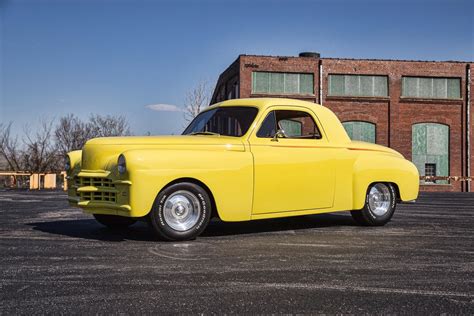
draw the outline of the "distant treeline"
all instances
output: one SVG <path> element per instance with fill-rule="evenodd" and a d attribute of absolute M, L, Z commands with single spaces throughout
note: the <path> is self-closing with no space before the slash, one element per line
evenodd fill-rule
<path fill-rule="evenodd" d="M 129 124 L 124 116 L 112 116 L 108 115 L 104 116 L 95 114 L 90 115 L 87 120 L 82 120 L 73 114 L 69 114 L 56 120 L 41 120 L 38 128 L 34 130 L 25 125 L 21 138 L 12 134 L 11 129 L 13 122 L 5 123 L 0 123 L 0 157 L 6 161 L 7 169 L 13 171 L 26 171 L 34 173 L 53 172 L 58 172 L 63 170 L 64 166 L 64 157 L 67 152 L 74 150 L 81 149 L 87 140 L 97 137 L 118 136 L 130 135 L 130 129 Z"/>

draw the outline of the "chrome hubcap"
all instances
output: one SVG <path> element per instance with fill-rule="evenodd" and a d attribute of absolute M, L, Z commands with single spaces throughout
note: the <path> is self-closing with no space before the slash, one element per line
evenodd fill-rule
<path fill-rule="evenodd" d="M 370 210 L 377 216 L 383 216 L 389 211 L 391 203 L 391 197 L 389 189 L 385 184 L 380 183 L 373 185 L 369 192 L 368 202 Z"/>
<path fill-rule="evenodd" d="M 190 229 L 197 224 L 201 213 L 201 209 L 199 199 L 191 192 L 184 190 L 173 192 L 165 201 L 163 209 L 163 216 L 166 223 L 173 229 L 179 231 L 185 231 Z"/>

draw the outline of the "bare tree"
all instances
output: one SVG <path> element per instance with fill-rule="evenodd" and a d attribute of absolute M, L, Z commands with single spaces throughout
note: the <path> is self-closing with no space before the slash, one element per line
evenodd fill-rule
<path fill-rule="evenodd" d="M 91 115 L 88 122 L 85 122 L 73 114 L 69 114 L 60 118 L 59 122 L 54 131 L 55 139 L 59 152 L 64 156 L 67 152 L 75 150 L 81 149 L 89 139 L 97 137 L 120 136 L 130 135 L 130 130 L 129 125 L 124 116 L 103 116 L 95 114 Z"/>
<path fill-rule="evenodd" d="M 130 131 L 129 125 L 127 121 L 124 116 L 109 116 L 111 115 L 103 116 L 95 114 L 90 116 L 89 121 L 87 128 L 90 132 L 92 137 L 97 137 L 120 136 L 126 136 L 131 134 Z"/>
<path fill-rule="evenodd" d="M 88 140 L 95 137 L 119 136 L 130 135 L 130 130 L 129 125 L 124 116 L 103 116 L 95 114 L 91 115 L 88 121 L 84 122 L 73 114 L 70 114 L 60 118 L 57 125 L 54 120 L 44 120 L 40 121 L 39 127 L 32 132 L 28 127 L 24 127 L 24 136 L 20 145 L 18 138 L 13 136 L 11 132 L 12 123 L 6 124 L 0 122 L 0 155 L 6 162 L 10 170 L 15 171 L 26 171 L 35 173 L 52 172 L 61 171 L 63 167 L 63 158 L 66 153 L 73 150 L 81 149 Z"/>
<path fill-rule="evenodd" d="M 187 124 L 195 118 L 200 112 L 203 108 L 209 105 L 210 97 L 210 91 L 207 82 L 203 81 L 199 83 L 193 89 L 186 94 L 185 103 L 184 118 Z"/>
<path fill-rule="evenodd" d="M 73 114 L 69 114 L 60 118 L 54 132 L 56 144 L 59 152 L 64 156 L 68 152 L 75 150 L 81 149 L 84 145 L 87 140 L 93 137 L 92 132 L 90 128 L 88 128 L 88 124 L 84 123 L 83 121 Z"/>
<path fill-rule="evenodd" d="M 54 171 L 61 171 L 61 166 L 60 162 L 62 161 L 56 149 L 52 132 L 54 120 L 46 121 L 48 120 L 42 120 L 39 126 L 33 134 L 26 126 L 25 128 L 25 136 L 23 140 L 24 145 L 24 149 L 22 153 L 22 163 L 27 171 L 38 173 Z"/>
<path fill-rule="evenodd" d="M 11 131 L 12 122 L 8 123 L 9 124 L 0 123 L 0 156 L 3 157 L 7 164 L 9 169 L 13 171 L 19 171 L 23 169 L 21 163 L 21 150 L 18 141 L 17 137 L 12 136 Z"/>

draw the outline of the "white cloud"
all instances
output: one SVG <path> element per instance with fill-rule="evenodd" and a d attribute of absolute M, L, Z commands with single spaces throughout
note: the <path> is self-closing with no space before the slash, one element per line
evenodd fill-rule
<path fill-rule="evenodd" d="M 165 104 L 151 104 L 144 106 L 147 108 L 155 111 L 170 112 L 182 112 L 185 110 L 175 105 Z"/>

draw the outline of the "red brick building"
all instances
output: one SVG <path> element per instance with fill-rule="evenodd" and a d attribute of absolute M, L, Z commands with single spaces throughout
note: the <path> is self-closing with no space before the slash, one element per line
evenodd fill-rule
<path fill-rule="evenodd" d="M 233 98 L 270 97 L 280 97 L 300 99 L 322 104 L 335 112 L 343 123 L 351 138 L 381 144 L 395 149 L 414 162 L 422 175 L 474 177 L 474 157 L 473 153 L 474 137 L 473 125 L 474 119 L 474 85 L 472 76 L 473 62 L 447 61 L 422 61 L 322 58 L 316 53 L 303 53 L 298 57 L 240 55 L 219 77 L 212 99 L 212 103 Z M 437 180 L 432 182 L 422 181 L 421 190 L 440 191 L 474 191 L 474 185 L 466 181 L 449 181 Z"/>

